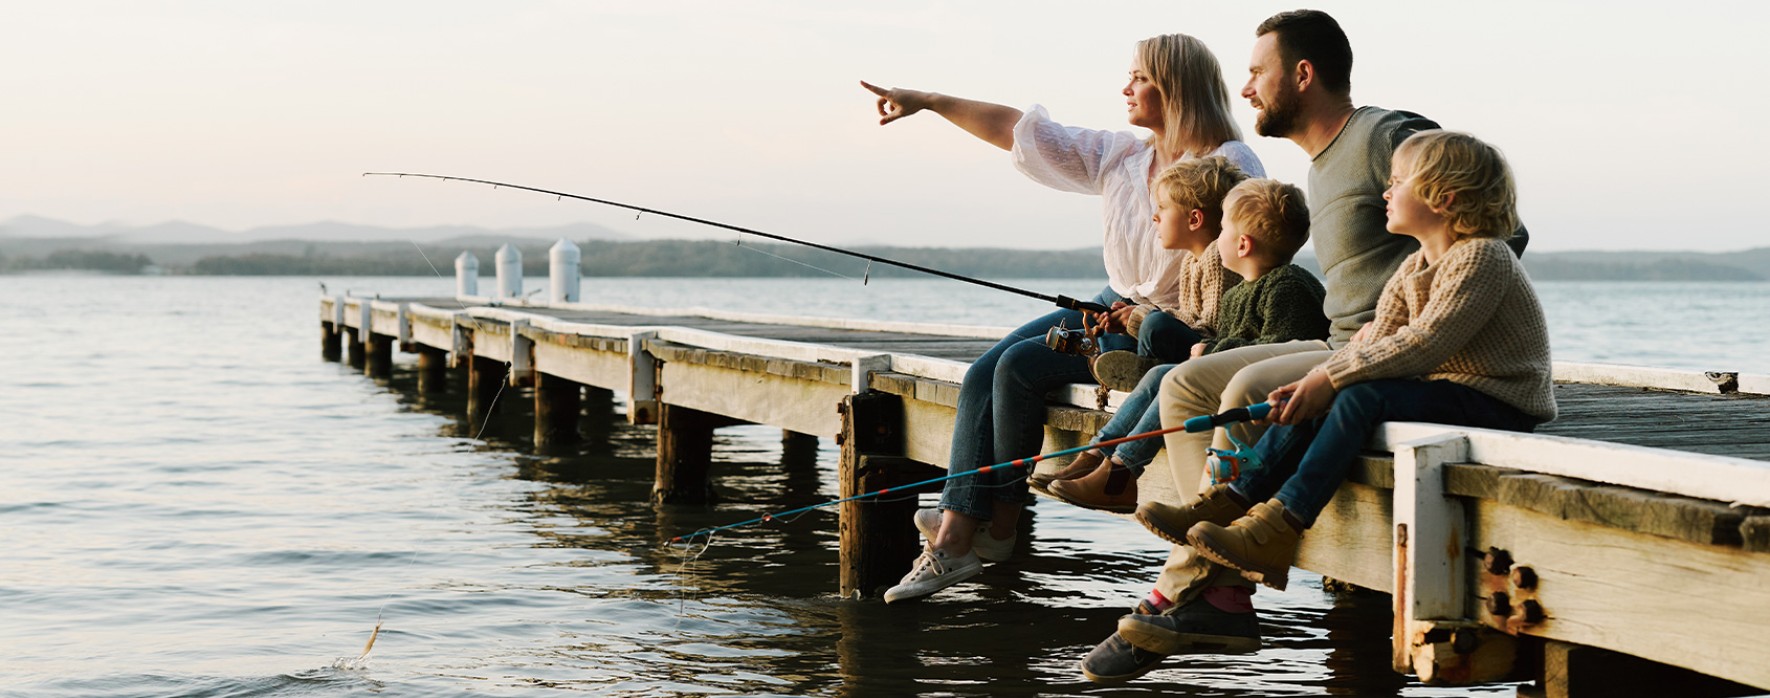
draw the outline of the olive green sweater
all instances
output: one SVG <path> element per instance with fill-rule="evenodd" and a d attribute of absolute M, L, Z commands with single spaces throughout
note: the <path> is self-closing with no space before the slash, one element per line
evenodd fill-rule
<path fill-rule="evenodd" d="M 1465 385 L 1546 421 L 1557 417 L 1549 343 L 1543 311 L 1524 268 L 1506 242 L 1491 238 L 1465 238 L 1453 244 L 1440 259 L 1428 266 L 1421 251 L 1406 257 L 1384 288 L 1367 335 L 1340 348 L 1320 366 L 1337 390 L 1361 382 L 1384 378 L 1442 379 Z"/>
<path fill-rule="evenodd" d="M 1321 283 L 1305 269 L 1293 263 L 1269 271 L 1252 281 L 1245 281 L 1224 292 L 1217 313 L 1217 337 L 1205 340 L 1208 354 L 1249 345 L 1278 343 L 1296 340 L 1327 339 L 1331 325 L 1323 311 L 1324 289 Z"/>

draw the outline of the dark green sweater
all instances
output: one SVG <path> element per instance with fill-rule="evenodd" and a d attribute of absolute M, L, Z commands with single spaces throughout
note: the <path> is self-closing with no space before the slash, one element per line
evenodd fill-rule
<path fill-rule="evenodd" d="M 1324 286 L 1309 272 L 1293 263 L 1271 270 L 1252 281 L 1245 281 L 1225 291 L 1221 298 L 1217 318 L 1217 336 L 1206 340 L 1207 354 L 1250 345 L 1278 343 L 1296 340 L 1327 339 L 1331 324 L 1323 312 Z"/>

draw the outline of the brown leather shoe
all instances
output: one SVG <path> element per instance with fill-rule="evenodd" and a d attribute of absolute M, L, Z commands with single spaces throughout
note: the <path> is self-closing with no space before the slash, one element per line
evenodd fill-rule
<path fill-rule="evenodd" d="M 1283 504 L 1277 498 L 1253 507 L 1246 516 L 1235 520 L 1227 528 L 1208 521 L 1200 522 L 1191 529 L 1188 537 L 1199 554 L 1218 563 L 1240 571 L 1245 578 L 1281 591 L 1286 588 L 1289 571 L 1295 559 L 1302 534 L 1301 528 L 1286 518 Z"/>
<path fill-rule="evenodd" d="M 1098 449 L 1089 449 L 1075 456 L 1069 464 L 1055 473 L 1041 474 L 1036 473 L 1028 477 L 1028 483 L 1034 489 L 1046 494 L 1051 494 L 1048 489 L 1051 483 L 1060 480 L 1068 480 L 1082 477 L 1094 471 L 1104 460 L 1104 456 Z"/>
<path fill-rule="evenodd" d="M 1207 489 L 1200 498 L 1190 504 L 1177 506 L 1153 501 L 1145 503 L 1137 508 L 1134 518 L 1155 535 L 1177 545 L 1188 545 L 1188 532 L 1193 526 L 1202 521 L 1214 522 L 1220 525 L 1227 525 L 1247 512 L 1249 508 L 1226 484 L 1218 484 Z"/>
<path fill-rule="evenodd" d="M 1108 457 L 1094 471 L 1081 478 L 1055 481 L 1048 488 L 1049 493 L 1067 502 L 1084 508 L 1122 513 L 1129 513 L 1137 508 L 1137 474 Z"/>

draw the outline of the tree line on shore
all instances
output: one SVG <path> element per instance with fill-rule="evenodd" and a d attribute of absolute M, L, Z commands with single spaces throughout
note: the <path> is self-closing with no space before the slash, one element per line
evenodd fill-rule
<path fill-rule="evenodd" d="M 117 274 L 160 273 L 190 275 L 363 276 L 452 275 L 455 256 L 465 250 L 478 257 L 482 274 L 491 275 L 500 240 L 473 238 L 426 245 L 403 242 L 328 243 L 291 240 L 227 245 L 118 245 L 89 240 L 28 244 L 0 239 L 0 274 L 69 270 Z M 589 241 L 580 242 L 582 273 L 594 277 L 812 277 L 834 275 L 852 277 L 915 278 L 921 273 L 825 251 L 785 244 L 707 240 Z M 1533 278 L 1540 280 L 1755 281 L 1770 279 L 1770 247 L 1730 253 L 1625 252 L 1530 252 L 1523 257 Z M 991 278 L 1103 278 L 1099 248 L 1067 250 L 1021 250 L 986 248 L 928 248 L 865 246 L 856 251 L 964 275 Z M 522 254 L 525 277 L 547 275 L 550 241 L 512 240 Z M 1316 271 L 1313 259 L 1305 255 L 1298 262 Z"/>

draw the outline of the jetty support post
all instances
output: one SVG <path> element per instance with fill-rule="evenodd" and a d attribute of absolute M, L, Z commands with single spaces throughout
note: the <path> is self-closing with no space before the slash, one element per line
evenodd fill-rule
<path fill-rule="evenodd" d="M 456 294 L 458 298 L 478 296 L 479 260 L 470 252 L 464 251 L 455 259 L 456 281 Z"/>
<path fill-rule="evenodd" d="M 733 423 L 723 416 L 660 402 L 657 408 L 657 458 L 652 500 L 657 503 L 696 504 L 712 502 L 713 493 L 709 476 L 713 435 L 716 428 Z"/>
<path fill-rule="evenodd" d="M 343 297 L 339 295 L 331 298 L 331 313 L 330 318 L 322 321 L 322 360 L 335 362 L 341 360 L 343 355 L 343 339 L 344 333 L 343 310 Z"/>
<path fill-rule="evenodd" d="M 661 364 L 646 348 L 646 343 L 658 336 L 654 330 L 630 335 L 628 340 L 629 378 L 627 417 L 630 425 L 659 424 L 658 376 Z"/>
<path fill-rule="evenodd" d="M 447 392 L 447 352 L 442 349 L 420 344 L 416 349 L 418 354 L 417 367 L 417 390 L 422 395 L 437 395 Z"/>
<path fill-rule="evenodd" d="M 1543 644 L 1541 674 L 1534 684 L 1518 687 L 1517 695 L 1530 698 L 1587 698 L 1605 696 L 1678 696 L 1682 698 L 1721 698 L 1762 695 L 1763 690 L 1677 667 L 1661 664 L 1623 653 L 1557 641 L 1548 641 Z"/>
<path fill-rule="evenodd" d="M 367 337 L 370 330 L 366 324 L 361 323 L 361 314 L 359 311 L 359 325 L 355 327 L 349 327 L 340 320 L 340 326 L 344 327 L 345 337 L 345 357 L 347 365 L 353 369 L 362 370 L 365 365 L 365 346 Z M 366 307 L 367 299 L 359 299 L 359 308 Z"/>
<path fill-rule="evenodd" d="M 583 402 L 581 397 L 583 386 L 575 381 L 543 373 L 536 373 L 534 398 L 535 419 L 534 446 L 539 452 L 573 447 L 580 443 L 579 424 Z"/>
<path fill-rule="evenodd" d="M 549 300 L 551 304 L 577 303 L 579 299 L 581 276 L 581 253 L 577 245 L 561 237 L 549 251 L 550 275 L 550 291 Z"/>
<path fill-rule="evenodd" d="M 508 379 L 509 387 L 530 387 L 535 385 L 534 354 L 534 340 L 526 334 L 531 326 L 528 320 L 516 320 L 511 322 L 509 327 L 511 344 L 511 364 Z"/>
<path fill-rule="evenodd" d="M 366 376 L 374 378 L 382 378 L 390 375 L 392 363 L 392 337 L 375 333 L 373 323 L 373 299 L 364 298 L 359 301 L 360 318 L 359 323 L 359 336 L 362 341 L 365 360 L 362 367 Z"/>
<path fill-rule="evenodd" d="M 892 493 L 839 504 L 839 592 L 845 599 L 876 595 L 903 577 L 922 547 L 912 519 L 918 507 L 917 489 Z M 839 465 L 839 495 L 844 498 L 889 489 L 939 475 L 940 469 L 902 457 L 904 446 L 902 398 L 885 392 L 865 392 L 845 397 L 838 408 L 842 415 L 842 432 L 836 437 L 841 449 Z"/>
<path fill-rule="evenodd" d="M 507 242 L 497 250 L 494 257 L 496 271 L 497 297 L 503 300 L 519 300 L 523 297 L 522 255 L 519 249 Z"/>
<path fill-rule="evenodd" d="M 1445 496 L 1444 464 L 1466 461 L 1468 449 L 1467 438 L 1459 434 L 1444 434 L 1394 445 L 1394 633 L 1392 637 L 1393 666 L 1397 672 L 1417 674 L 1423 683 L 1438 685 L 1464 685 L 1502 680 L 1514 674 L 1518 652 L 1517 639 L 1478 622 L 1468 606 L 1467 581 L 1470 577 L 1469 524 L 1461 501 Z"/>
<path fill-rule="evenodd" d="M 471 322 L 471 318 L 458 313 L 455 328 L 457 345 L 466 345 L 456 355 L 467 371 L 467 414 L 470 422 L 480 423 L 490 415 L 504 386 L 506 372 L 504 363 L 476 355 L 473 344 L 474 335 L 466 331 L 465 322 Z"/>

